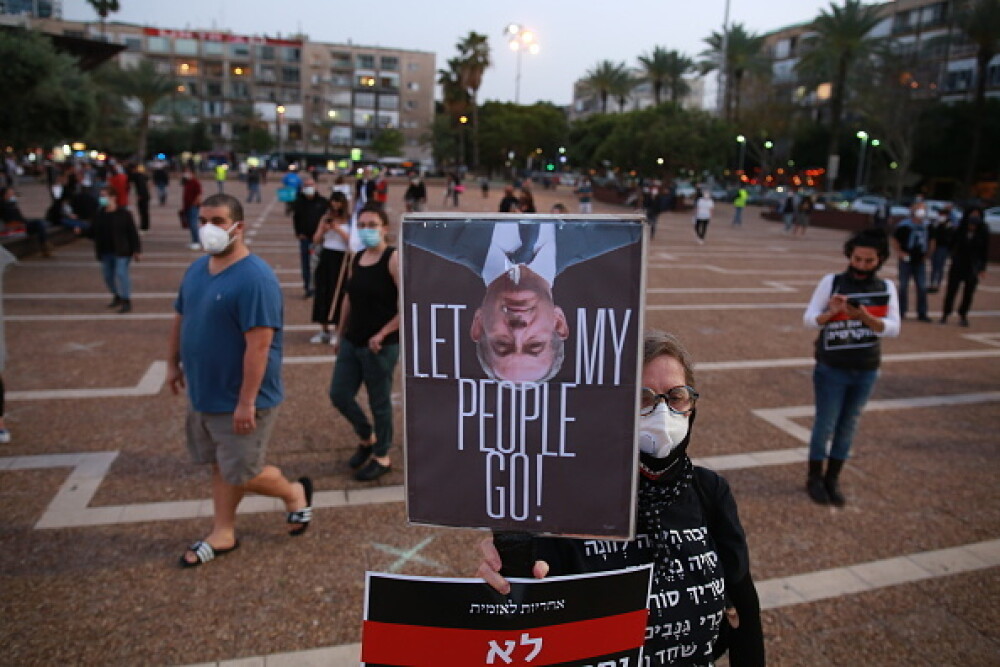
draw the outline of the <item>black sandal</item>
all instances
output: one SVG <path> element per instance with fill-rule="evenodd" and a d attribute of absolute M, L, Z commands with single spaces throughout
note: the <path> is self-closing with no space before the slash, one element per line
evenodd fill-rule
<path fill-rule="evenodd" d="M 240 545 L 238 539 L 231 548 L 223 549 L 218 549 L 213 547 L 208 543 L 202 540 L 198 540 L 187 549 L 195 554 L 196 558 L 194 562 L 188 561 L 183 553 L 179 560 L 181 568 L 190 568 L 197 567 L 214 559 L 235 551 Z"/>
<path fill-rule="evenodd" d="M 305 494 L 306 502 L 306 507 L 299 510 L 287 513 L 287 523 L 298 525 L 288 533 L 292 536 L 298 536 L 303 534 L 308 530 L 312 517 L 313 484 L 309 477 L 301 477 L 298 481 L 302 486 Z"/>

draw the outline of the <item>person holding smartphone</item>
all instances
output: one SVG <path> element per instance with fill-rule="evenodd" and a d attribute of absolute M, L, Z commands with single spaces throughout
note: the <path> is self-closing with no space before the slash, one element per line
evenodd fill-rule
<path fill-rule="evenodd" d="M 815 342 L 816 365 L 813 376 L 816 411 L 810 440 L 806 491 L 814 502 L 842 507 L 846 502 L 839 486 L 839 476 L 850 452 L 858 420 L 877 379 L 881 356 L 881 338 L 900 333 L 900 305 L 894 283 L 878 277 L 877 272 L 889 256 L 889 242 L 883 229 L 871 228 L 857 233 L 845 243 L 844 253 L 850 262 L 843 273 L 825 275 L 818 284 L 802 319 L 808 328 L 821 330 Z"/>

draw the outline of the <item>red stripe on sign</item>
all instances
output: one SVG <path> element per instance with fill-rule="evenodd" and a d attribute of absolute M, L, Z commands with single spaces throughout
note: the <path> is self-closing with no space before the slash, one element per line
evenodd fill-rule
<path fill-rule="evenodd" d="M 610 654 L 637 648 L 644 642 L 648 610 L 637 611 L 597 619 L 512 631 L 429 627 L 365 621 L 363 625 L 362 662 L 410 667 L 473 667 L 479 665 L 548 665 Z"/>
<path fill-rule="evenodd" d="M 873 316 L 877 317 L 882 318 L 886 317 L 888 310 L 888 305 L 872 305 L 870 306 L 866 306 L 867 311 Z"/>

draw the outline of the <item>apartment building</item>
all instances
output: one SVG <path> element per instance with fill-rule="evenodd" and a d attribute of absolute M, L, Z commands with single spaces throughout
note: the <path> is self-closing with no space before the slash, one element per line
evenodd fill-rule
<path fill-rule="evenodd" d="M 955 0 L 897 0 L 879 5 L 882 19 L 870 35 L 875 38 L 894 41 L 902 47 L 904 53 L 913 53 L 915 60 L 910 82 L 914 89 L 946 102 L 971 100 L 976 73 L 975 47 L 951 24 Z M 778 29 L 765 36 L 765 47 L 772 60 L 772 89 L 763 93 L 785 101 L 792 101 L 819 114 L 831 95 L 829 83 L 811 89 L 799 83 L 795 68 L 813 34 L 808 23 Z M 987 96 L 1000 98 L 1000 54 L 990 61 L 987 73 Z"/>
<path fill-rule="evenodd" d="M 652 83 L 644 82 L 634 86 L 622 105 L 622 100 L 615 96 L 609 96 L 607 100 L 607 113 L 619 113 L 648 108 L 656 105 Z M 574 82 L 572 103 L 568 109 L 569 120 L 576 120 L 602 111 L 600 96 L 589 88 L 583 79 Z M 680 99 L 680 105 L 686 109 L 699 109 L 704 107 L 705 85 L 705 77 L 689 77 L 685 79 L 689 87 L 689 92 Z M 661 90 L 661 101 L 668 101 L 669 91 Z M 640 77 L 637 69 L 632 75 Z"/>
<path fill-rule="evenodd" d="M 403 158 L 417 162 L 430 160 L 430 149 L 421 143 L 433 120 L 435 53 L 310 41 L 304 36 L 239 35 L 227 31 L 162 29 L 116 22 L 100 23 L 35 18 L 25 27 L 57 35 L 110 41 L 127 47 L 116 59 L 121 67 L 132 67 L 144 59 L 153 63 L 157 70 L 179 82 L 170 104 L 172 112 L 192 121 L 203 121 L 217 151 L 234 150 L 240 135 L 251 126 L 264 124 L 278 141 L 277 151 L 290 157 L 345 159 L 360 150 L 367 161 L 376 133 L 392 128 L 403 134 Z M 169 122 L 169 116 L 153 116 L 152 123 Z"/>

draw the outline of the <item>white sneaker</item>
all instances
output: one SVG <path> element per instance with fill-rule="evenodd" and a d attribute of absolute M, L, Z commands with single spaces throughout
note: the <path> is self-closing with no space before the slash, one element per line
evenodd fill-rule
<path fill-rule="evenodd" d="M 309 342 L 314 344 L 330 343 L 330 334 L 323 332 L 319 332 L 311 338 Z"/>
<path fill-rule="evenodd" d="M 334 333 L 329 335 L 329 344 L 332 346 L 337 345 L 339 341 L 338 334 Z"/>
<path fill-rule="evenodd" d="M 0 444 L 7 444 L 11 442 L 11 435 L 10 431 L 5 428 L 0 429 Z"/>
<path fill-rule="evenodd" d="M 188 246 L 190 250 L 200 250 L 202 246 L 198 243 L 192 243 Z"/>

